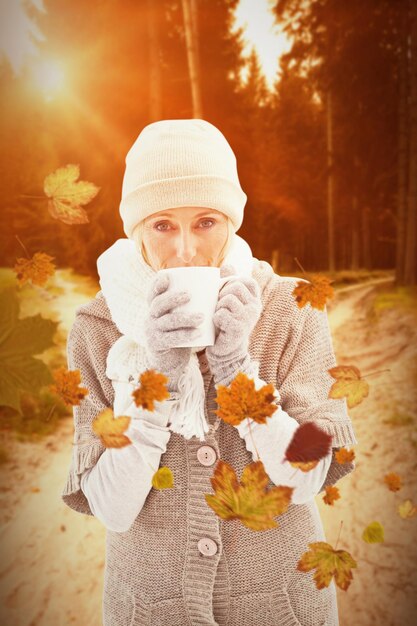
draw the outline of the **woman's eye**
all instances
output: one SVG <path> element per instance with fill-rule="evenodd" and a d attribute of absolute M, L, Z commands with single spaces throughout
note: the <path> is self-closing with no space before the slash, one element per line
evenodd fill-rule
<path fill-rule="evenodd" d="M 213 219 L 208 218 L 208 219 L 201 220 L 203 221 L 201 223 L 203 224 L 209 222 L 212 224 L 216 223 L 215 222 L 215 220 Z"/>
<path fill-rule="evenodd" d="M 155 225 L 155 228 L 158 230 L 168 230 L 164 228 L 161 229 L 158 227 L 163 226 L 167 226 L 169 225 L 165 222 L 163 223 L 159 223 Z"/>
<path fill-rule="evenodd" d="M 215 224 L 216 220 L 209 218 L 201 220 L 200 225 L 203 225 L 203 228 L 210 227 L 214 224 Z M 166 222 L 161 222 L 163 223 L 158 223 L 155 225 L 155 229 L 159 231 L 167 231 L 169 228 L 169 224 Z M 204 224 L 208 224 L 208 226 L 204 226 Z"/>

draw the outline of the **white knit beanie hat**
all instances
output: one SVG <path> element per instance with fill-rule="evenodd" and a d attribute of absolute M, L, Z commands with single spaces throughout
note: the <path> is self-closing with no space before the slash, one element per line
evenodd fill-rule
<path fill-rule="evenodd" d="M 122 198 L 119 209 L 123 224 L 125 234 L 130 239 L 135 226 L 148 216 L 165 209 L 188 206 L 213 208 L 229 216 L 236 232 L 241 226 L 247 197 L 240 185 L 235 154 L 223 134 L 212 124 L 202 119 L 185 119 L 161 120 L 145 126 L 126 155 L 126 166 L 122 187 Z"/>

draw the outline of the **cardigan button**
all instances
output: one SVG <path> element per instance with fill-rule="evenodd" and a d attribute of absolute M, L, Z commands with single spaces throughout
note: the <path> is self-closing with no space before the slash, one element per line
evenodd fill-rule
<path fill-rule="evenodd" d="M 203 445 L 197 451 L 197 458 L 201 464 L 205 466 L 209 466 L 213 465 L 217 457 L 215 450 L 211 446 Z"/>
<path fill-rule="evenodd" d="M 203 374 L 209 371 L 209 366 L 208 361 L 206 357 L 204 352 L 198 357 L 199 359 L 199 364 L 200 370 Z"/>
<path fill-rule="evenodd" d="M 216 542 L 209 538 L 205 537 L 205 538 L 200 539 L 198 543 L 198 548 L 201 554 L 205 556 L 211 556 L 215 554 L 216 554 L 218 548 Z"/>

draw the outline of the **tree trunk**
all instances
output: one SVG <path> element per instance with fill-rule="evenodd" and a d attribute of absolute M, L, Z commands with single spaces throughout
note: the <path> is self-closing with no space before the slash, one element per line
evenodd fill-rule
<path fill-rule="evenodd" d="M 417 285 L 416 262 L 416 230 L 417 222 L 416 218 L 417 206 L 417 4 L 410 0 L 410 13 L 411 21 L 410 44 L 409 67 L 410 97 L 409 102 L 410 119 L 409 164 L 408 189 L 405 247 L 404 260 L 404 283 L 407 285 Z"/>
<path fill-rule="evenodd" d="M 147 0 L 147 19 L 149 46 L 149 116 L 151 121 L 155 121 L 159 120 L 163 117 L 161 93 L 160 58 L 158 31 L 157 4 L 151 0 Z"/>
<path fill-rule="evenodd" d="M 278 274 L 279 264 L 279 250 L 278 248 L 274 248 L 272 252 L 271 264 L 274 271 L 274 272 Z"/>
<path fill-rule="evenodd" d="M 369 207 L 365 206 L 361 212 L 361 231 L 362 261 L 362 265 L 364 268 L 371 269 L 370 237 L 369 220 L 371 211 Z"/>
<path fill-rule="evenodd" d="M 191 90 L 193 118 L 203 118 L 199 72 L 198 53 L 198 32 L 197 9 L 194 0 L 182 0 L 187 57 Z"/>
<path fill-rule="evenodd" d="M 329 87 L 327 94 L 326 119 L 327 120 L 326 129 L 327 153 L 327 169 L 328 173 L 327 178 L 327 205 L 328 227 L 328 268 L 331 272 L 335 270 L 334 230 L 334 195 L 333 191 L 334 183 L 333 160 L 333 142 L 332 119 L 332 104 L 331 91 Z"/>
<path fill-rule="evenodd" d="M 399 65 L 399 95 L 398 126 L 399 130 L 398 145 L 398 188 L 397 205 L 396 228 L 396 285 L 404 285 L 404 260 L 406 215 L 408 176 L 408 132 L 407 134 L 408 122 L 407 116 L 408 110 L 407 104 L 408 90 L 408 72 L 407 49 L 408 45 L 407 36 L 407 13 L 405 10 L 402 15 L 401 34 L 402 32 Z"/>
<path fill-rule="evenodd" d="M 358 220 L 358 198 L 355 192 L 352 198 L 352 226 L 351 257 L 350 268 L 353 270 L 358 270 L 360 261 L 359 258 L 360 257 L 359 250 L 359 243 Z M 345 266 L 347 268 L 347 262 Z"/>

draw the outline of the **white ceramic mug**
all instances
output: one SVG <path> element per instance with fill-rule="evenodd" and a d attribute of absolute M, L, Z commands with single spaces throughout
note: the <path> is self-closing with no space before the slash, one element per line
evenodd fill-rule
<path fill-rule="evenodd" d="M 201 332 L 196 338 L 187 342 L 182 342 L 174 347 L 183 347 L 212 346 L 215 342 L 215 326 L 213 321 L 213 317 L 218 300 L 219 291 L 226 282 L 238 278 L 236 274 L 224 277 L 220 277 L 220 267 L 204 266 L 186 266 L 182 267 L 166 268 L 158 271 L 158 274 L 168 274 L 170 281 L 170 288 L 177 290 L 186 291 L 190 294 L 190 298 L 189 302 L 177 306 L 175 310 L 179 310 L 187 312 L 200 312 L 204 314 L 204 319 L 198 328 Z"/>

